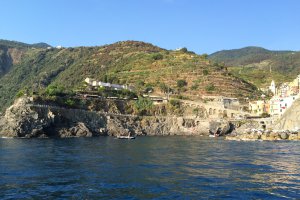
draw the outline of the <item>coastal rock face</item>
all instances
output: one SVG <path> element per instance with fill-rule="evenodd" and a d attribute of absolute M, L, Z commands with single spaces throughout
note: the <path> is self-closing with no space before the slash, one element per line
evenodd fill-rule
<path fill-rule="evenodd" d="M 28 105 L 30 102 L 28 98 L 22 98 L 17 100 L 16 100 L 15 104 L 10 107 L 6 110 L 5 115 L 0 121 L 0 129 L 2 134 L 9 137 L 26 137 L 24 136 L 31 137 L 27 134 L 29 134 L 36 137 L 44 134 L 43 129 L 43 127 L 48 126 L 51 122 L 51 118 L 45 117 L 41 119 L 37 112 L 31 109 Z"/>
<path fill-rule="evenodd" d="M 23 137 L 27 138 L 38 137 L 74 137 L 111 136 L 122 136 L 164 135 L 208 135 L 210 122 L 206 119 L 195 117 L 156 116 L 137 116 L 123 115 L 119 113 L 113 114 L 114 113 L 106 114 L 84 110 L 74 109 L 69 109 L 60 107 L 34 104 L 30 98 L 20 98 L 6 111 L 5 116 L 0 119 L 0 137 Z M 225 123 L 221 124 L 222 131 L 227 132 L 231 128 Z"/>
<path fill-rule="evenodd" d="M 28 138 L 35 137 L 80 137 L 82 136 L 87 137 L 107 134 L 101 129 L 105 124 L 105 118 L 92 112 L 59 108 L 55 108 L 39 106 L 35 106 L 29 98 L 20 98 L 9 108 L 6 110 L 5 115 L 0 121 L 0 136 L 9 137 L 24 137 Z"/>
<path fill-rule="evenodd" d="M 223 121 L 225 120 L 221 121 L 211 121 L 209 124 L 209 133 L 213 134 L 217 134 L 223 136 L 233 132 L 233 131 L 235 128 L 235 126 L 231 123 L 227 121 Z"/>
<path fill-rule="evenodd" d="M 280 119 L 277 124 L 274 128 L 276 129 L 283 130 L 295 130 L 300 129 L 300 98 L 293 103 L 293 104 L 283 115 Z"/>

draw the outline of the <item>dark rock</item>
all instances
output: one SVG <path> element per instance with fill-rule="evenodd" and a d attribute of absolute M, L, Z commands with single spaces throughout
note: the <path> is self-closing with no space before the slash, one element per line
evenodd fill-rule
<path fill-rule="evenodd" d="M 209 124 L 209 130 L 210 134 L 219 134 L 221 130 L 221 128 L 220 128 L 222 124 L 219 122 L 215 121 L 211 121 Z"/>
<path fill-rule="evenodd" d="M 226 123 L 226 125 L 224 125 L 220 134 L 222 135 L 226 135 L 231 133 L 235 128 L 233 124 L 231 122 L 227 122 L 229 123 Z"/>

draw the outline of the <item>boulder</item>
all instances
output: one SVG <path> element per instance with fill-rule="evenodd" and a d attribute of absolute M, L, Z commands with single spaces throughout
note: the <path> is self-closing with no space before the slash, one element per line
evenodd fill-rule
<path fill-rule="evenodd" d="M 285 132 L 279 134 L 280 138 L 284 140 L 288 139 L 289 135 Z"/>
<path fill-rule="evenodd" d="M 209 132 L 212 134 L 219 133 L 221 130 L 220 126 L 221 128 L 221 123 L 216 121 L 211 121 L 209 124 Z"/>
<path fill-rule="evenodd" d="M 220 134 L 222 135 L 226 135 L 231 133 L 235 128 L 233 124 L 231 122 L 227 122 L 223 127 Z"/>

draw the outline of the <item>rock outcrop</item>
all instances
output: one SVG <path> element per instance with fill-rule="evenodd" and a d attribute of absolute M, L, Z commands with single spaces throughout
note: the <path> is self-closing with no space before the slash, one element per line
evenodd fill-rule
<path fill-rule="evenodd" d="M 30 98 L 21 98 L 16 100 L 14 104 L 6 110 L 4 117 L 0 121 L 0 135 L 7 137 L 24 137 L 28 138 L 35 137 L 78 137 L 83 136 L 87 137 L 107 134 L 100 128 L 103 128 L 105 124 L 105 118 L 102 116 L 92 112 L 85 111 L 51 107 L 46 107 L 34 105 Z"/>
<path fill-rule="evenodd" d="M 300 128 L 300 99 L 297 99 L 292 105 L 283 115 L 279 120 L 275 127 L 274 127 L 275 129 L 284 130 L 296 130 Z"/>
<path fill-rule="evenodd" d="M 228 140 L 247 141 L 266 140 L 266 141 L 283 140 L 300 140 L 300 132 L 296 131 L 280 131 L 272 130 L 274 131 L 268 130 L 249 129 L 245 131 L 245 132 L 237 134 L 233 134 L 226 136 L 227 141 Z"/>
<path fill-rule="evenodd" d="M 9 108 L 6 111 L 4 116 L 0 121 L 0 136 L 5 137 L 23 137 L 27 138 L 38 137 L 75 137 L 110 136 L 129 135 L 133 136 L 154 135 L 208 135 L 210 122 L 206 119 L 195 117 L 157 116 L 136 116 L 108 113 L 105 114 L 86 110 L 72 109 L 63 108 L 54 106 L 40 105 L 35 104 L 30 98 L 20 98 Z M 222 132 L 227 133 L 231 128 L 225 123 L 219 124 L 222 128 Z"/>

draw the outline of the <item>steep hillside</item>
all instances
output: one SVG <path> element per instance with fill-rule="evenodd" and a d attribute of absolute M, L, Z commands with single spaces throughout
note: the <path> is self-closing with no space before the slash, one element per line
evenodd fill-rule
<path fill-rule="evenodd" d="M 242 78 L 254 84 L 259 87 L 265 86 L 270 83 L 273 78 L 277 83 L 289 81 L 297 76 L 300 72 L 300 52 L 286 51 L 272 51 L 268 50 L 258 47 L 247 47 L 242 49 L 228 50 L 220 51 L 210 55 L 209 58 L 214 61 L 219 62 L 223 62 L 227 66 L 231 66 L 228 70 L 237 76 Z"/>
<path fill-rule="evenodd" d="M 99 47 L 88 47 L 68 48 L 58 49 L 54 48 L 48 49 L 32 48 L 25 52 L 20 62 L 14 64 L 12 68 L 5 76 L 0 79 L 0 105 L 2 109 L 10 104 L 18 92 L 22 89 L 29 91 L 37 92 L 44 89 L 49 85 L 57 85 L 65 87 L 67 89 L 75 89 L 81 86 L 84 79 L 88 77 L 113 83 L 128 84 L 133 86 L 138 90 L 148 90 L 153 92 L 154 94 L 163 95 L 168 91 L 172 91 L 175 95 L 179 95 L 189 99 L 199 98 L 202 94 L 211 95 L 222 95 L 240 97 L 248 97 L 256 94 L 256 87 L 230 74 L 227 69 L 206 59 L 205 56 L 200 56 L 187 51 L 169 51 L 143 42 L 127 41 Z"/>
<path fill-rule="evenodd" d="M 13 41 L 4 40 L 0 40 L 0 77 L 7 73 L 12 66 L 12 65 L 17 64 L 21 61 L 22 56 L 29 50 L 33 48 L 45 48 L 50 47 L 49 45 L 45 43 L 29 44 Z"/>

